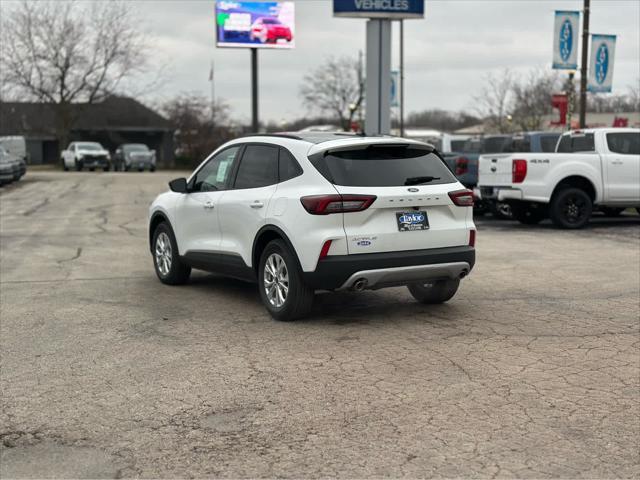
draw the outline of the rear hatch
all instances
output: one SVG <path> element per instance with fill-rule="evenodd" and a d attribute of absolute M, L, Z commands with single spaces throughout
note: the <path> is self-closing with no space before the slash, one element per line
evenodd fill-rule
<path fill-rule="evenodd" d="M 440 158 L 427 145 L 396 143 L 382 144 L 378 143 L 325 152 L 310 157 L 313 164 L 344 198 L 354 195 L 375 196 L 373 203 L 363 211 L 342 213 L 349 254 L 372 253 L 413 250 L 468 245 L 467 219 L 471 209 L 456 206 L 447 193 L 461 190 L 462 186 Z"/>
<path fill-rule="evenodd" d="M 487 154 L 481 156 L 479 160 L 479 182 L 480 187 L 487 186 L 505 186 L 512 185 L 512 164 L 513 154 Z"/>

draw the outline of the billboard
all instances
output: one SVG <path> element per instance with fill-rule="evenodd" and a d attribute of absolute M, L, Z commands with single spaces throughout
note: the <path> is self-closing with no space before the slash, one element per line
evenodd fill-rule
<path fill-rule="evenodd" d="M 333 0 L 333 8 L 334 16 L 341 17 L 376 18 L 396 19 L 409 18 L 424 18 L 424 0 Z"/>
<path fill-rule="evenodd" d="M 590 59 L 588 77 L 588 91 L 593 92 L 612 92 L 612 84 L 616 39 L 616 35 L 607 35 L 591 34 L 591 40 Z"/>
<path fill-rule="evenodd" d="M 557 69 L 566 69 L 573 70 L 577 69 L 577 59 L 579 32 L 579 20 L 580 12 L 576 11 L 556 11 L 555 15 L 553 51 L 553 61 L 552 68 Z"/>
<path fill-rule="evenodd" d="M 216 43 L 218 47 L 270 48 L 275 49 L 289 49 L 295 47 L 295 10 L 293 1 L 252 1 L 216 0 Z"/>

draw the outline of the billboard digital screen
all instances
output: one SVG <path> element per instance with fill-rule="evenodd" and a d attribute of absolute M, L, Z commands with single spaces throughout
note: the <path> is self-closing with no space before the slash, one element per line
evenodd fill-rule
<path fill-rule="evenodd" d="M 295 47 L 295 12 L 294 1 L 250 1 L 216 0 L 216 38 L 218 47 L 270 48 L 275 49 L 289 49 Z"/>

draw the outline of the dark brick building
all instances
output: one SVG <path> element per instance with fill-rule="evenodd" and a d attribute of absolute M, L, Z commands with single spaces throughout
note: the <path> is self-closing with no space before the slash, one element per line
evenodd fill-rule
<path fill-rule="evenodd" d="M 91 104 L 72 104 L 72 112 L 74 120 L 69 141 L 97 141 L 112 152 L 122 143 L 143 143 L 155 151 L 159 165 L 171 165 L 174 160 L 173 130 L 167 119 L 132 98 L 112 96 L 99 103 Z M 56 132 L 56 115 L 52 105 L 44 103 L 10 102 L 0 102 L 0 136 L 16 135 L 26 137 L 30 164 L 51 163 L 59 162 L 60 151 L 67 147 L 61 144 Z"/>

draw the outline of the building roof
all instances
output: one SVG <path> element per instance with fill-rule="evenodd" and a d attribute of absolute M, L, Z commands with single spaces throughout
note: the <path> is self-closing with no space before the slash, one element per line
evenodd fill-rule
<path fill-rule="evenodd" d="M 145 131 L 171 130 L 170 122 L 158 113 L 129 97 L 112 96 L 99 103 L 91 104 L 71 104 L 72 113 L 75 118 L 72 130 L 114 130 Z M 56 136 L 56 116 L 54 104 L 27 102 L 0 102 L 0 135 L 49 136 Z"/>

